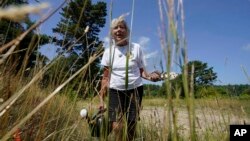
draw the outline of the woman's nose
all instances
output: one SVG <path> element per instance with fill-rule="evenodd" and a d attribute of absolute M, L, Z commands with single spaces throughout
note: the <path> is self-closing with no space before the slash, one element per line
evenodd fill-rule
<path fill-rule="evenodd" d="M 118 30 L 121 30 L 123 28 L 119 27 L 118 26 Z"/>

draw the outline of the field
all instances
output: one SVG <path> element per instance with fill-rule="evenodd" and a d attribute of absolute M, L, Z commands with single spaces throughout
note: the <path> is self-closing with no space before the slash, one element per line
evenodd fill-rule
<path fill-rule="evenodd" d="M 197 133 L 199 140 L 228 140 L 229 136 L 229 124 L 249 124 L 250 121 L 249 100 L 243 100 L 229 99 L 225 99 L 199 99 L 195 100 L 195 120 L 196 124 L 195 129 Z M 165 128 L 168 127 L 168 122 L 167 101 L 162 99 L 144 99 L 145 106 L 141 114 L 143 124 L 146 123 L 148 130 L 153 125 L 157 131 L 159 137 L 164 134 L 164 129 L 169 130 Z M 188 140 L 189 136 L 190 127 L 188 119 L 188 114 L 186 106 L 184 100 L 180 100 L 177 104 L 174 111 L 175 111 L 177 118 L 177 124 L 178 132 L 180 136 L 183 140 Z"/>
<path fill-rule="evenodd" d="M 97 44 L 94 37 L 88 41 L 89 34 L 98 35 L 98 33 L 90 33 L 89 25 L 83 25 L 79 23 L 85 23 L 83 13 L 86 4 L 77 7 L 80 12 L 72 18 L 70 14 L 68 20 L 72 20 L 75 22 L 72 29 L 69 25 L 70 21 L 58 25 L 63 25 L 59 28 L 64 37 L 60 40 L 54 41 L 61 44 L 61 51 L 52 61 L 38 53 L 38 48 L 42 45 L 57 39 L 48 36 L 37 34 L 36 28 L 54 14 L 53 11 L 36 23 L 30 22 L 29 24 L 15 22 L 21 20 L 16 18 L 18 14 L 23 14 L 21 18 L 26 16 L 26 15 L 40 10 L 32 7 L 13 7 L 13 9 L 3 17 L 9 20 L 1 20 L 1 24 L 7 35 L 1 34 L 1 44 L 0 53 L 1 53 L 0 62 L 0 141 L 16 141 L 20 138 L 25 141 L 57 141 L 61 140 L 80 141 L 98 140 L 97 138 L 91 137 L 90 130 L 86 119 L 82 118 L 79 113 L 82 108 L 88 109 L 90 116 L 94 114 L 98 106 L 98 89 L 101 76 L 101 71 L 98 62 L 103 52 L 103 47 L 101 41 Z M 178 10 L 173 0 L 167 0 L 159 5 L 163 32 L 160 36 L 162 50 L 164 57 L 166 71 L 169 72 L 173 62 L 179 62 L 182 73 L 179 78 L 174 81 L 167 80 L 160 95 L 147 93 L 144 98 L 142 104 L 142 108 L 137 128 L 137 135 L 135 140 L 142 141 L 183 141 L 189 140 L 196 141 L 212 141 L 216 140 L 225 141 L 229 141 L 229 125 L 234 124 L 250 124 L 250 106 L 249 89 L 243 93 L 245 97 L 240 97 L 240 95 L 223 95 L 211 87 L 207 88 L 202 84 L 198 93 L 201 98 L 194 98 L 197 93 L 195 90 L 195 68 L 194 64 L 188 65 L 187 47 L 184 29 L 184 12 L 182 1 L 179 1 Z M 94 15 L 105 19 L 106 14 L 102 9 L 93 11 L 98 11 L 103 15 L 97 14 Z M 104 21 L 100 20 L 91 28 L 104 26 Z M 211 73 L 209 69 L 209 73 L 203 74 L 205 81 L 209 81 Z M 113 133 L 106 139 L 113 140 Z M 7 34 L 11 28 L 15 34 Z M 232 90 L 219 89 L 226 93 Z M 101 3 L 100 8 L 106 7 L 104 3 Z M 41 5 L 41 10 L 48 5 Z M 65 7 L 64 15 L 68 14 Z M 71 7 L 73 12 L 76 7 Z M 63 4 L 57 8 L 63 8 Z M 95 17 L 90 17 L 93 19 L 99 19 Z M 76 34 L 78 30 L 81 34 Z M 44 39 L 44 43 L 39 41 Z M 80 5 L 82 1 L 78 1 Z M 112 16 L 112 8 L 110 12 Z M 179 15 L 175 15 L 176 11 Z M 247 79 L 250 80 L 247 74 Z M 8 15 L 15 15 L 8 17 Z"/>
<path fill-rule="evenodd" d="M 98 100 L 97 98 L 73 101 L 66 96 L 61 95 L 57 95 L 54 99 L 50 101 L 24 124 L 18 128 L 21 131 L 20 136 L 25 140 L 95 140 L 96 138 L 91 137 L 89 128 L 86 120 L 81 118 L 79 113 L 82 108 L 87 108 L 91 114 L 97 110 Z M 195 132 L 199 140 L 228 140 L 229 136 L 229 124 L 250 124 L 250 110 L 249 99 L 242 100 L 226 98 L 220 99 L 195 99 Z M 170 136 L 169 132 L 173 130 L 175 125 L 176 128 L 178 140 L 186 140 L 190 139 L 190 133 L 189 114 L 187 110 L 186 102 L 184 99 L 174 100 L 174 115 L 177 120 L 173 123 L 172 114 L 170 116 L 168 112 L 169 104 L 168 99 L 164 98 L 149 98 L 145 97 L 143 100 L 143 108 L 141 112 L 137 130 L 137 140 L 143 140 L 147 141 L 154 140 L 166 140 Z M 0 136 L 4 135 L 16 124 L 21 121 L 23 117 L 33 109 L 45 96 L 30 95 L 17 102 L 11 109 L 0 118 L 1 123 L 0 130 Z M 169 130 L 169 125 L 172 125 L 172 130 Z M 112 140 L 112 133 L 108 138 Z"/>

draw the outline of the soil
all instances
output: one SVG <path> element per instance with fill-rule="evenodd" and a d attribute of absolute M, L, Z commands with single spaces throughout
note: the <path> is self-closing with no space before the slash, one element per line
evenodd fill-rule
<path fill-rule="evenodd" d="M 195 110 L 195 127 L 196 131 L 201 133 L 204 131 L 210 130 L 212 131 L 219 132 L 227 130 L 231 124 L 250 124 L 250 120 L 249 117 L 247 117 L 241 114 L 236 114 L 230 113 L 226 111 L 221 110 L 217 110 L 206 108 L 208 109 L 199 109 Z M 164 127 L 169 127 L 169 118 L 167 117 L 171 117 L 171 123 L 173 123 L 172 116 L 168 116 L 168 112 L 166 108 L 162 107 L 146 107 L 141 111 L 140 115 L 140 119 L 142 123 L 146 123 L 147 126 L 152 127 L 154 126 L 156 130 L 164 129 Z M 177 120 L 176 121 L 179 134 L 180 133 L 188 134 L 190 130 L 189 121 L 189 115 L 186 109 L 184 108 L 174 109 L 175 116 Z"/>

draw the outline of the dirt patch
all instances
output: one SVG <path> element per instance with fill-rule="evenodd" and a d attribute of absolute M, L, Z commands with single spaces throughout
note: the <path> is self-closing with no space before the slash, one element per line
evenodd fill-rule
<path fill-rule="evenodd" d="M 229 125 L 232 124 L 249 124 L 250 122 L 249 118 L 245 116 L 240 114 L 236 114 L 229 112 L 221 110 L 216 110 L 208 108 L 204 109 L 199 109 L 195 110 L 195 126 L 196 130 L 198 133 L 202 133 L 207 131 L 210 130 L 213 132 L 224 132 L 229 130 Z M 142 123 L 145 123 L 148 127 L 152 128 L 152 127 L 156 129 L 157 130 L 163 129 L 167 127 L 169 127 L 169 117 L 171 118 L 171 124 L 173 123 L 172 116 L 169 116 L 167 108 L 159 107 L 146 107 L 141 111 L 140 118 Z M 179 109 L 175 109 L 176 123 L 178 130 L 179 133 L 183 133 L 186 135 L 188 134 L 190 130 L 189 119 L 189 115 L 186 109 L 184 108 L 177 108 Z M 159 134 L 161 134 L 161 131 L 159 131 Z"/>

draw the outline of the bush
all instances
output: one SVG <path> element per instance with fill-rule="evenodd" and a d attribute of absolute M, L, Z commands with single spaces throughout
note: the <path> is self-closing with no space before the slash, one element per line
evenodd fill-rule
<path fill-rule="evenodd" d="M 195 98 L 206 98 L 204 97 L 208 98 L 211 97 L 215 97 L 219 96 L 219 94 L 216 90 L 215 88 L 211 87 L 200 87 L 199 89 L 198 87 L 198 91 L 197 89 L 195 93 Z"/>

